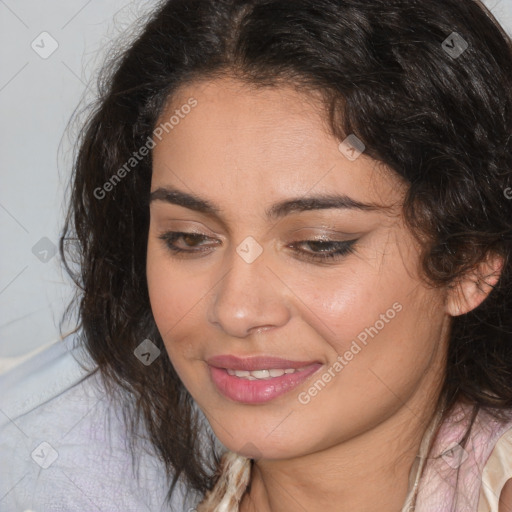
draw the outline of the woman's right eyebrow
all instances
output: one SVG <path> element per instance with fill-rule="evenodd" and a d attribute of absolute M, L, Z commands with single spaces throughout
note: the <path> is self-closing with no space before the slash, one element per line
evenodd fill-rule
<path fill-rule="evenodd" d="M 277 220 L 286 216 L 292 213 L 297 213 L 314 210 L 337 209 L 355 209 L 363 211 L 376 211 L 385 207 L 381 205 L 364 203 L 343 194 L 318 194 L 303 197 L 284 200 L 274 204 L 266 210 L 266 215 L 269 220 Z M 156 201 L 160 201 L 181 206 L 207 215 L 211 217 L 221 218 L 223 210 L 213 203 L 194 194 L 182 191 L 173 187 L 161 187 L 150 193 L 150 203 Z"/>

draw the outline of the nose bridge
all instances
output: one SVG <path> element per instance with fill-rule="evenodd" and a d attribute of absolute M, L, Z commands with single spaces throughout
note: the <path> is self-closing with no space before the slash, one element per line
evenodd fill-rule
<path fill-rule="evenodd" d="M 223 270 L 224 276 L 214 290 L 214 298 L 210 304 L 209 318 L 211 322 L 219 326 L 231 336 L 244 337 L 252 330 L 270 326 L 275 327 L 284 325 L 289 318 L 289 312 L 279 282 L 272 278 L 273 274 L 267 267 L 268 259 L 262 248 L 253 237 L 248 237 L 229 253 L 229 268 Z"/>

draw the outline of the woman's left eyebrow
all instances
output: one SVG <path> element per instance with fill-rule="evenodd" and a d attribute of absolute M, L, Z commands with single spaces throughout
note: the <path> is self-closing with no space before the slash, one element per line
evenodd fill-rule
<path fill-rule="evenodd" d="M 382 209 L 382 205 L 364 203 L 356 200 L 346 195 L 330 194 L 320 194 L 296 198 L 286 200 L 276 203 L 266 210 L 266 217 L 271 220 L 276 220 L 292 213 L 296 213 L 313 210 L 336 209 L 371 211 Z M 150 193 L 150 202 L 156 201 L 160 201 L 181 206 L 207 215 L 220 218 L 223 210 L 211 202 L 194 194 L 182 191 L 172 187 L 161 187 Z"/>

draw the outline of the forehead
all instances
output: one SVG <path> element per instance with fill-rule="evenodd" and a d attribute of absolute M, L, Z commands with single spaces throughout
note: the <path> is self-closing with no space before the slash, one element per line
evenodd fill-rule
<path fill-rule="evenodd" d="M 320 95 L 300 93 L 294 88 L 286 86 L 256 89 L 231 79 L 218 79 L 213 81 L 187 85 L 181 89 L 168 104 L 156 125 L 162 125 L 174 116 L 176 124 L 164 132 L 153 151 L 153 186 L 172 185 L 203 191 L 214 201 L 223 202 L 227 193 L 233 201 L 233 192 L 249 207 L 263 195 L 278 200 L 290 196 L 300 196 L 312 191 L 319 193 L 342 192 L 360 201 L 372 199 L 384 204 L 395 202 L 402 194 L 399 177 L 364 154 L 352 162 L 339 150 L 340 141 L 330 132 Z M 183 108 L 192 99 L 197 103 L 193 109 Z"/>
<path fill-rule="evenodd" d="M 281 151 L 290 159 L 294 154 L 299 158 L 303 155 L 313 156 L 312 147 L 319 144 L 320 139 L 330 139 L 320 96 L 313 93 L 300 93 L 290 86 L 270 87 L 256 87 L 228 78 L 188 85 L 180 89 L 168 104 L 158 123 L 163 123 L 170 118 L 193 97 L 197 102 L 197 106 L 174 127 L 168 142 L 185 143 L 193 131 L 195 142 L 196 152 L 211 150 L 213 145 L 224 142 L 230 144 L 216 145 L 217 149 L 225 154 L 237 151 L 246 155 L 252 151 L 260 151 L 266 160 L 278 156 Z M 276 149 L 268 154 L 269 149 Z"/>

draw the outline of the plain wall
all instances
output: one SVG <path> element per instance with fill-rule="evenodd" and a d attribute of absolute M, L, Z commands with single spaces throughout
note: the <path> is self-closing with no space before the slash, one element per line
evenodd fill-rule
<path fill-rule="evenodd" d="M 82 98 L 92 90 L 87 86 L 93 78 L 113 37 L 124 32 L 133 21 L 156 4 L 150 1 L 128 2 L 124 0 L 5 0 L 0 3 L 0 110 L 2 114 L 0 124 L 0 233 L 2 244 L 2 256 L 0 262 L 0 371 L 7 369 L 29 353 L 53 342 L 59 338 L 58 325 L 65 307 L 72 295 L 72 287 L 60 264 L 58 253 L 54 255 L 64 218 L 64 194 L 72 162 L 73 137 L 76 133 L 76 127 L 64 135 L 69 119 Z M 512 34 L 512 0 L 493 0 L 486 3 L 508 31 Z"/>

